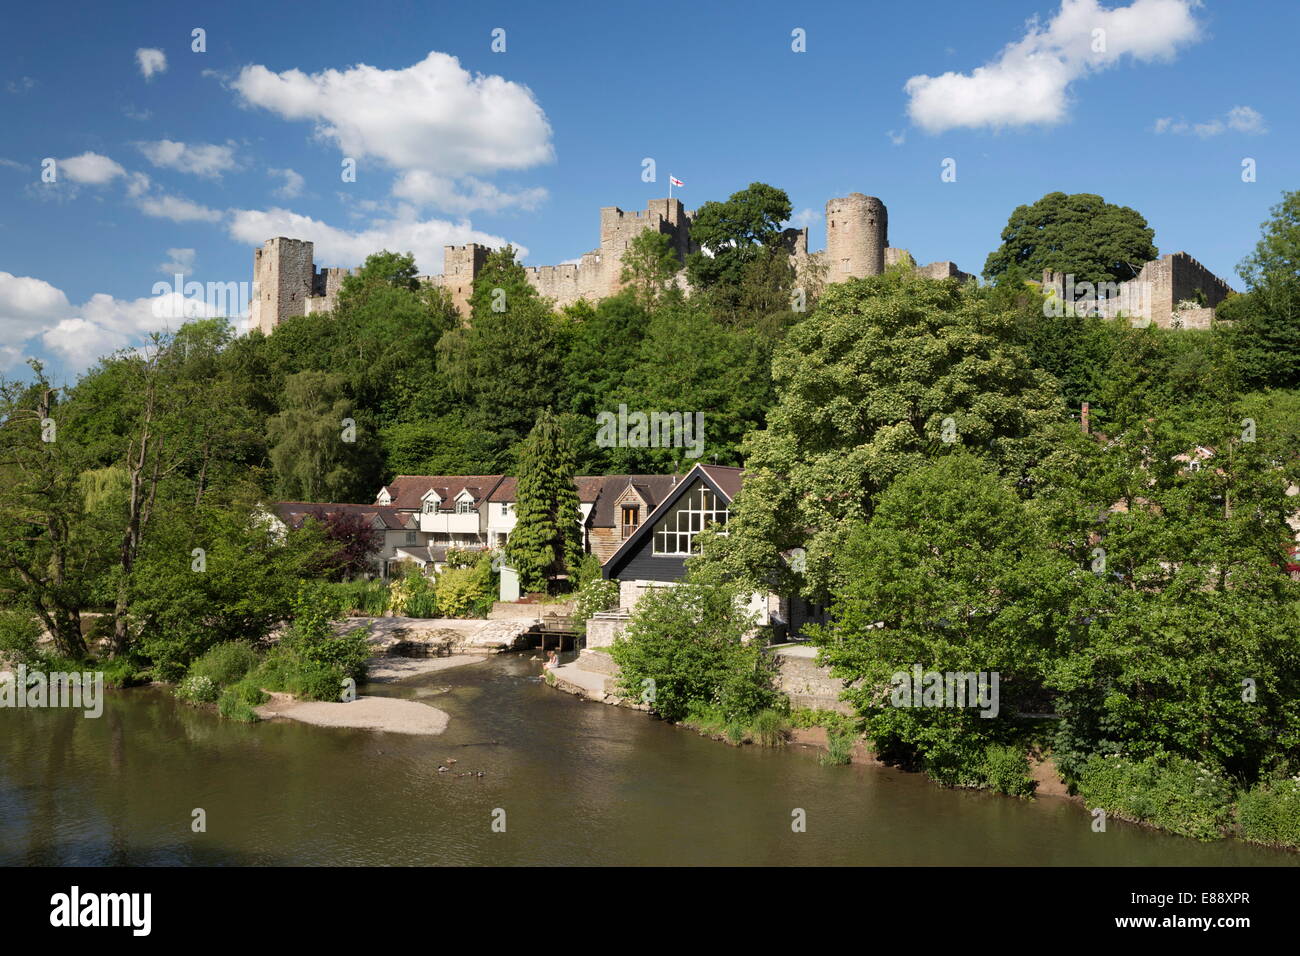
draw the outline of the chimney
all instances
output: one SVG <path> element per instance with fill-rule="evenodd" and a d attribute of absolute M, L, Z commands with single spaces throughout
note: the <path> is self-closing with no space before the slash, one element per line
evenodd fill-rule
<path fill-rule="evenodd" d="M 1088 402 L 1083 402 L 1081 406 L 1081 425 L 1083 434 L 1087 435 L 1090 434 L 1090 406 Z"/>

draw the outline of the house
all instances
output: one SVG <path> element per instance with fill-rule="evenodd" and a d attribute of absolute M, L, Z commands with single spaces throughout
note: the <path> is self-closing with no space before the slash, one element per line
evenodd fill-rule
<path fill-rule="evenodd" d="M 393 507 L 403 513 L 415 516 L 421 536 L 420 544 L 435 554 L 445 558 L 447 549 L 484 550 L 489 547 L 488 526 L 488 499 L 504 479 L 502 475 L 450 476 L 421 476 L 399 475 L 381 489 L 376 497 L 376 505 Z"/>
<path fill-rule="evenodd" d="M 418 522 L 413 515 L 392 506 L 340 503 L 278 502 L 273 507 L 270 526 L 279 532 L 287 528 L 299 528 L 308 517 L 324 522 L 335 515 L 344 514 L 356 515 L 375 532 L 377 548 L 371 559 L 374 572 L 388 578 L 392 564 L 403 561 L 423 561 L 422 552 L 423 539 Z"/>
<path fill-rule="evenodd" d="M 639 599 L 650 589 L 675 585 L 686 576 L 686 559 L 698 551 L 697 535 L 707 527 L 724 534 L 733 500 L 742 487 L 744 471 L 737 467 L 697 464 L 683 477 L 673 479 L 666 489 L 632 479 L 610 497 L 609 506 L 618 521 L 618 546 L 602 567 L 602 577 L 619 582 L 619 609 L 594 616 L 588 624 L 588 647 L 608 646 L 622 629 Z M 797 635 L 805 622 L 823 617 L 823 610 L 800 599 L 769 593 L 751 594 L 747 607 L 755 616 L 757 626 L 771 625 L 780 636 Z M 624 515 L 631 516 L 632 509 L 646 508 L 637 514 L 635 523 L 622 524 Z"/>
<path fill-rule="evenodd" d="M 487 516 L 487 539 L 491 548 L 500 548 L 504 546 L 517 521 L 516 509 L 517 501 L 517 478 L 505 476 L 489 498 Z M 584 531 L 584 551 L 591 551 L 586 542 L 585 530 L 606 478 L 598 476 L 576 476 L 574 480 L 579 499 L 579 522 Z"/>

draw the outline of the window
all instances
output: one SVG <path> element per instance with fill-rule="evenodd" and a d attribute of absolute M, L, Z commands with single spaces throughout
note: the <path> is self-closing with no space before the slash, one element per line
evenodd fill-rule
<path fill-rule="evenodd" d="M 501 512 L 503 517 L 508 517 L 512 515 L 514 506 L 513 502 L 504 502 L 501 506 L 502 511 Z"/>
<path fill-rule="evenodd" d="M 622 537 L 627 538 L 635 531 L 639 524 L 639 506 L 632 504 L 626 504 L 622 506 Z"/>
<path fill-rule="evenodd" d="M 701 484 L 698 488 L 687 493 L 672 511 L 654 529 L 653 553 L 657 555 L 688 555 L 696 551 L 695 538 L 699 531 L 711 525 L 725 525 L 729 516 L 726 504 L 705 485 Z"/>
<path fill-rule="evenodd" d="M 426 514 L 431 514 L 435 513 L 437 506 L 437 502 L 432 499 L 424 501 L 423 512 Z"/>
<path fill-rule="evenodd" d="M 456 513 L 462 515 L 474 513 L 476 511 L 473 500 L 463 499 L 457 502 Z"/>
<path fill-rule="evenodd" d="M 418 543 L 418 533 L 413 531 L 407 531 L 405 534 L 405 543 L 408 545 L 414 545 Z"/>

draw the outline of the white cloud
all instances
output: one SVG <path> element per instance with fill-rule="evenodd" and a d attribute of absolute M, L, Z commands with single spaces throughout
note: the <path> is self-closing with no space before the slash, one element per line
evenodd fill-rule
<path fill-rule="evenodd" d="M 906 132 L 897 132 L 893 130 L 888 130 L 886 134 L 892 145 L 897 146 L 903 145 L 906 139 Z"/>
<path fill-rule="evenodd" d="M 1190 123 L 1180 118 L 1165 117 L 1156 119 L 1153 126 L 1153 132 L 1157 134 L 1171 133 L 1177 135 L 1192 133 L 1202 138 L 1207 138 L 1220 135 L 1230 130 L 1251 135 L 1265 134 L 1267 131 L 1262 114 L 1248 106 L 1235 106 L 1224 117 L 1198 123 Z"/>
<path fill-rule="evenodd" d="M 76 183 L 91 185 L 104 185 L 119 176 L 126 175 L 122 166 L 107 156 L 88 151 L 79 156 L 58 160 L 56 166 L 58 174 Z"/>
<path fill-rule="evenodd" d="M 20 342 L 34 335 L 46 326 L 50 320 L 67 314 L 71 308 L 63 291 L 40 279 L 16 276 L 7 272 L 0 272 L 0 340 L 8 342 Z"/>
<path fill-rule="evenodd" d="M 32 77 L 23 75 L 17 80 L 6 82 L 6 92 L 20 95 L 27 92 L 35 87 L 38 83 Z"/>
<path fill-rule="evenodd" d="M 463 177 L 458 181 L 422 170 L 412 170 L 401 175 L 393 186 L 393 195 L 417 203 L 430 205 L 453 212 L 466 213 L 476 210 L 495 212 L 508 208 L 535 209 L 547 198 L 547 190 L 539 187 L 510 192 L 506 192 L 491 184 L 470 176 Z"/>
<path fill-rule="evenodd" d="M 443 267 L 443 246 L 475 242 L 497 247 L 507 244 L 505 239 L 473 229 L 468 222 L 453 223 L 445 220 L 418 220 L 408 206 L 396 218 L 373 220 L 368 227 L 357 231 L 345 230 L 277 206 L 267 210 L 231 210 L 227 229 L 232 238 L 259 247 L 268 238 L 286 236 L 313 241 L 315 259 L 318 265 L 357 266 L 369 255 L 384 249 L 414 253 L 418 270 L 424 274 L 441 274 Z M 527 255 L 527 249 L 516 245 L 521 259 Z"/>
<path fill-rule="evenodd" d="M 817 222 L 821 221 L 823 217 L 821 213 L 814 209 L 810 208 L 805 208 L 794 214 L 794 216 L 788 221 L 788 225 L 798 228 L 806 228 Z"/>
<path fill-rule="evenodd" d="M 135 52 L 135 57 L 142 74 L 147 81 L 155 74 L 167 71 L 167 63 L 165 54 L 162 50 L 154 48 L 140 48 Z"/>
<path fill-rule="evenodd" d="M 137 201 L 137 207 L 146 215 L 157 218 L 165 218 L 177 223 L 199 221 L 217 222 L 222 218 L 222 213 L 184 198 L 164 194 L 160 195 L 140 197 Z"/>
<path fill-rule="evenodd" d="M 170 260 L 158 266 L 160 272 L 171 277 L 177 274 L 188 276 L 193 273 L 196 256 L 196 250 L 192 248 L 170 248 L 166 253 Z"/>
<path fill-rule="evenodd" d="M 26 170 L 28 167 L 23 164 L 6 158 L 0 157 L 0 167 L 5 167 L 20 170 Z"/>
<path fill-rule="evenodd" d="M 386 70 L 362 64 L 308 75 L 296 69 L 277 73 L 257 64 L 244 67 L 231 85 L 245 105 L 263 107 L 286 119 L 315 122 L 317 136 L 336 145 L 342 154 L 360 162 L 371 158 L 403 174 L 423 173 L 429 178 L 403 176 L 399 180 L 400 195 L 457 212 L 539 202 L 537 189 L 508 194 L 472 178 L 501 171 L 525 169 L 554 160 L 550 124 L 529 88 L 496 75 L 470 74 L 450 55 L 431 51 L 424 60 L 403 69 Z"/>
<path fill-rule="evenodd" d="M 157 141 L 137 143 L 138 148 L 154 166 L 171 169 L 208 178 L 220 178 L 222 173 L 238 168 L 233 145 L 201 144 L 190 144 L 165 139 Z"/>
<path fill-rule="evenodd" d="M 62 291 L 43 280 L 0 272 L 0 339 L 7 343 L 0 351 L 0 370 L 16 365 L 38 342 L 78 370 L 86 368 L 101 356 L 140 341 L 150 332 L 176 329 L 187 318 L 215 315 L 219 312 L 199 298 L 188 298 L 173 292 L 129 300 L 120 300 L 103 293 L 94 295 L 79 307 L 73 306 Z"/>
<path fill-rule="evenodd" d="M 904 88 L 910 98 L 908 111 L 912 121 L 933 134 L 958 127 L 991 128 L 1057 124 L 1064 119 L 1070 104 L 1070 84 L 1119 62 L 1124 56 L 1142 62 L 1172 59 L 1179 48 L 1200 38 L 1200 26 L 1191 13 L 1199 0 L 1134 0 L 1129 6 L 1106 9 L 1096 0 L 1063 0 L 1059 11 L 1044 28 L 1036 18 L 1029 20 L 1025 37 L 1005 47 L 996 59 L 968 74 L 948 72 L 938 76 L 920 75 L 909 78 Z"/>
<path fill-rule="evenodd" d="M 267 168 L 268 175 L 282 179 L 284 183 L 275 190 L 275 195 L 288 199 L 295 198 L 301 194 L 305 184 L 304 177 L 291 168 Z"/>

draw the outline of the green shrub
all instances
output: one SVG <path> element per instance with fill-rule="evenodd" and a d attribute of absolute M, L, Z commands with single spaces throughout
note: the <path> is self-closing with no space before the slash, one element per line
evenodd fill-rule
<path fill-rule="evenodd" d="M 1286 779 L 1261 785 L 1241 795 L 1238 804 L 1238 820 L 1243 838 L 1252 842 L 1296 848 L 1300 848 L 1300 779 Z"/>
<path fill-rule="evenodd" d="M 320 662 L 303 662 L 288 675 L 287 690 L 299 699 L 334 702 L 340 701 L 342 694 L 342 676 L 336 668 Z"/>
<path fill-rule="evenodd" d="M 641 598 L 626 630 L 616 639 L 610 653 L 620 668 L 622 694 L 640 700 L 645 681 L 654 681 L 655 694 L 652 709 L 665 720 L 679 721 L 686 717 L 695 703 L 717 704 L 728 722 L 748 723 L 759 711 L 776 703 L 778 696 L 773 688 L 772 662 L 756 643 L 742 641 L 753 620 L 739 605 L 737 588 L 722 585 L 683 583 L 673 587 L 652 589 Z"/>
<path fill-rule="evenodd" d="M 288 650 L 279 646 L 268 653 L 256 671 L 248 679 L 261 687 L 277 691 L 287 692 L 290 678 L 296 668 L 295 660 Z"/>
<path fill-rule="evenodd" d="M 25 612 L 17 610 L 1 610 L 0 615 L 0 658 L 15 664 L 34 662 L 38 656 L 37 642 L 42 632 L 41 626 L 35 617 Z"/>
<path fill-rule="evenodd" d="M 617 581 L 597 578 L 585 582 L 577 591 L 574 606 L 574 623 L 585 632 L 586 623 L 594 614 L 615 609 L 619 603 L 619 586 Z"/>
<path fill-rule="evenodd" d="M 240 641 L 219 644 L 211 648 L 191 664 L 188 672 L 189 676 L 206 676 L 219 686 L 225 687 L 238 682 L 258 665 L 258 657 L 251 645 Z"/>
<path fill-rule="evenodd" d="M 993 745 L 986 747 L 981 775 L 984 779 L 984 785 L 996 792 L 1024 798 L 1033 794 L 1035 784 L 1029 772 L 1028 760 L 1023 748 L 1010 745 Z"/>
<path fill-rule="evenodd" d="M 579 592 L 590 584 L 602 580 L 602 565 L 598 555 L 586 552 L 571 571 L 573 578 L 575 590 Z M 596 610 L 604 610 L 603 607 Z"/>
<path fill-rule="evenodd" d="M 218 712 L 224 718 L 249 723 L 256 722 L 260 719 L 251 706 L 234 688 L 228 688 L 220 694 L 218 701 Z"/>
<path fill-rule="evenodd" d="M 183 678 L 175 689 L 174 693 L 177 698 L 194 704 L 215 702 L 219 695 L 219 687 L 211 678 L 201 675 Z"/>
<path fill-rule="evenodd" d="M 257 706 L 266 702 L 269 698 L 256 681 L 249 677 L 227 688 L 227 692 L 232 694 L 250 706 Z"/>
<path fill-rule="evenodd" d="M 857 738 L 855 733 L 842 727 L 828 729 L 827 738 L 828 752 L 822 755 L 819 759 L 824 766 L 833 765 L 844 765 L 850 763 Z"/>
<path fill-rule="evenodd" d="M 130 657 L 118 657 L 105 662 L 100 668 L 103 673 L 106 686 L 117 688 L 125 688 L 139 685 L 147 682 L 147 677 L 143 674 L 144 667 L 140 662 Z"/>
<path fill-rule="evenodd" d="M 456 618 L 485 617 L 496 597 L 496 590 L 493 586 L 493 574 L 489 557 L 484 553 L 475 565 L 468 567 L 446 567 L 438 576 L 436 582 L 437 607 L 441 615 Z"/>
<path fill-rule="evenodd" d="M 296 605 L 294 618 L 280 645 L 297 662 L 290 669 L 298 672 L 306 664 L 318 664 L 330 667 L 342 678 L 350 677 L 359 682 L 365 678 L 371 653 L 368 637 L 369 627 L 355 628 L 346 634 L 337 635 L 331 625 L 328 606 L 312 603 L 312 591 L 305 591 Z"/>
<path fill-rule="evenodd" d="M 713 704 L 702 701 L 692 701 L 688 706 L 682 723 L 710 736 L 716 736 L 724 733 L 727 721 L 721 709 L 717 704 Z"/>
<path fill-rule="evenodd" d="M 359 579 L 351 581 L 339 582 L 328 585 L 343 615 L 357 615 L 374 617 L 383 616 L 388 609 L 390 594 L 389 583 L 380 579 Z"/>
<path fill-rule="evenodd" d="M 430 618 L 439 616 L 438 602 L 434 582 L 426 576 L 420 569 L 412 567 L 405 575 L 394 583 L 389 593 L 389 604 L 396 613 L 402 616 L 421 618 Z"/>
<path fill-rule="evenodd" d="M 752 723 L 752 732 L 754 739 L 763 747 L 775 747 L 782 746 L 787 740 L 789 733 L 789 724 L 785 715 L 774 708 L 765 708 L 756 715 Z"/>
<path fill-rule="evenodd" d="M 1214 769 L 1180 757 L 1149 757 L 1139 761 L 1118 755 L 1095 755 L 1083 764 L 1075 786 L 1089 808 L 1099 807 L 1123 817 L 1148 823 L 1179 834 L 1203 840 L 1222 838 L 1230 819 L 1233 794 L 1230 786 Z"/>

